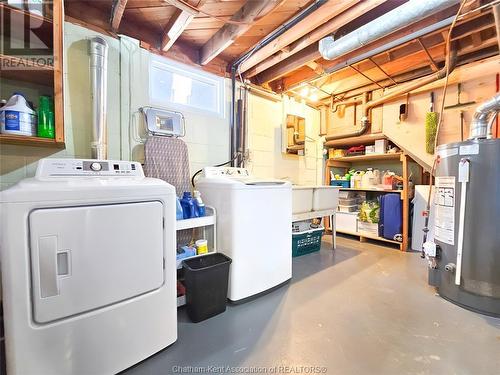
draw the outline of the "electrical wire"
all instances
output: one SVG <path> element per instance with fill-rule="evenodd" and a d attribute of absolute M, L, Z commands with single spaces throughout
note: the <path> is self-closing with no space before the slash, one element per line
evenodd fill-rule
<path fill-rule="evenodd" d="M 433 177 L 436 171 L 437 166 L 440 158 L 436 151 L 437 149 L 440 129 L 442 124 L 446 97 L 449 79 L 450 69 L 450 58 L 451 36 L 456 23 L 459 18 L 464 7 L 468 0 L 462 0 L 462 1 L 458 10 L 449 29 L 446 40 L 446 73 L 439 115 L 438 123 L 436 129 L 436 135 L 434 141 L 434 149 L 436 154 L 430 174 L 429 185 L 429 189 L 425 213 L 426 217 L 426 223 L 423 230 L 424 232 L 424 244 L 427 238 L 428 226 L 428 220 L 430 212 L 431 199 L 432 193 Z M 426 256 L 422 247 L 422 257 Z"/>

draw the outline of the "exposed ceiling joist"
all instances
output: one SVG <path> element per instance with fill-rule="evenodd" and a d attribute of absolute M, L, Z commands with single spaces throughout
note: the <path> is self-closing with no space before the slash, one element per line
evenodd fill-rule
<path fill-rule="evenodd" d="M 355 5 L 344 12 L 334 17 L 309 33 L 290 44 L 284 47 L 277 53 L 263 60 L 248 70 L 245 75 L 247 77 L 252 77 L 293 55 L 299 52 L 313 43 L 318 41 L 322 38 L 334 32 L 349 22 L 368 12 L 379 5 L 385 2 L 387 0 L 372 0 L 370 1 L 365 1 Z"/>
<path fill-rule="evenodd" d="M 242 35 L 254 25 L 252 23 L 268 14 L 278 6 L 283 3 L 283 0 L 269 0 L 261 1 L 249 0 L 231 17 L 231 21 L 241 22 L 241 24 L 226 24 L 213 35 L 202 47 L 200 53 L 200 64 L 205 65 L 231 45 L 238 37 Z"/>
<path fill-rule="evenodd" d="M 364 71 L 365 74 L 361 75 L 356 74 L 352 75 L 350 70 L 340 71 L 330 76 L 332 80 L 324 86 L 328 90 L 333 92 L 338 95 L 344 92 L 348 89 L 350 90 L 369 85 L 373 88 L 380 88 L 379 84 L 387 85 L 391 84 L 389 78 L 377 75 L 377 68 L 372 68 Z M 411 76 L 404 78 L 404 76 L 416 71 L 424 69 L 428 69 L 428 74 L 432 71 L 425 59 L 425 52 L 421 50 L 417 51 L 395 61 L 388 62 L 382 65 L 383 69 L 393 77 L 398 77 L 398 83 L 401 83 L 401 79 L 409 80 Z M 459 60 L 462 62 L 464 57 L 472 53 L 475 53 L 489 47 L 495 47 L 495 37 L 491 37 L 480 47 L 475 46 L 471 43 L 458 51 Z M 430 51 L 433 56 L 435 61 L 439 61 L 444 64 L 445 55 L 443 54 L 444 42 L 430 48 Z M 376 77 L 378 81 L 375 87 L 369 83 L 374 83 L 372 79 L 368 78 L 367 75 L 371 77 Z"/>
<path fill-rule="evenodd" d="M 318 77 L 314 72 L 310 70 L 288 77 L 290 73 L 305 65 L 310 61 L 314 61 L 320 58 L 318 47 L 318 42 L 300 52 L 292 59 L 287 59 L 256 76 L 256 81 L 262 84 L 286 76 L 288 76 L 282 81 L 287 83 L 281 88 L 285 90 L 301 82 L 310 80 Z M 322 62 L 325 69 L 342 63 L 359 55 L 387 44 L 398 39 L 403 35 L 410 34 L 425 27 L 435 23 L 436 19 L 433 16 L 409 26 L 399 31 L 368 45 L 362 47 L 358 50 L 336 59 Z M 452 38 L 455 39 L 459 36 L 469 35 L 477 31 L 491 26 L 493 18 L 492 13 L 483 13 L 459 22 L 453 32 Z M 445 34 L 448 34 L 448 28 L 438 31 Z"/>
<path fill-rule="evenodd" d="M 286 47 L 298 39 L 319 27 L 323 24 L 337 15 L 345 11 L 362 0 L 349 0 L 337 1 L 331 0 L 309 15 L 281 35 L 273 41 L 253 54 L 239 66 L 241 73 L 245 72 L 261 61 Z"/>
<path fill-rule="evenodd" d="M 182 33 L 194 18 L 197 12 L 184 4 L 185 3 L 174 0 L 164 0 L 168 3 L 177 7 L 177 9 L 173 16 L 170 18 L 164 30 L 161 45 L 161 49 L 165 51 L 169 50 Z M 188 2 L 195 7 L 203 6 L 204 0 L 196 0 Z"/>
<path fill-rule="evenodd" d="M 471 45 L 459 53 L 460 59 L 459 66 L 483 59 L 492 57 L 499 51 L 495 43 L 495 39 L 494 37 L 487 40 L 487 48 L 479 48 Z M 342 84 L 335 91 L 335 95 L 342 95 L 343 97 L 350 98 L 358 96 L 365 92 L 379 89 L 374 83 L 369 84 L 361 77 L 350 78 L 347 91 L 342 89 L 342 87 L 347 87 Z M 393 76 L 395 78 L 401 83 L 407 82 L 434 73 L 428 65 L 422 64 L 414 70 L 404 72 Z M 330 96 L 326 97 L 320 98 L 320 102 L 324 104 L 330 104 Z M 498 66 L 498 56 L 496 56 L 490 61 L 492 62 L 496 61 L 496 65 Z M 388 80 L 379 82 L 389 84 Z M 440 85 L 435 83 L 433 85 Z"/>
<path fill-rule="evenodd" d="M 128 0 L 114 0 L 112 7 L 112 12 L 110 20 L 111 29 L 115 32 L 119 29 L 119 27 L 126 5 Z"/>
<path fill-rule="evenodd" d="M 437 72 L 439 69 L 424 43 L 422 42 L 421 38 L 417 38 L 417 40 L 420 46 L 424 52 L 425 52 L 433 70 L 433 71 Z"/>

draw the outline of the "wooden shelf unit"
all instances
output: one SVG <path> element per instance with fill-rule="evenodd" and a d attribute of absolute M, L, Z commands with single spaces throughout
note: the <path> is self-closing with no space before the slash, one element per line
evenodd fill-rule
<path fill-rule="evenodd" d="M 52 24 L 53 22 L 52 17 L 51 19 L 52 13 L 49 18 L 49 16 L 43 16 L 32 13 L 27 10 L 18 8 L 10 5 L 8 3 L 0 2 L 0 11 L 9 16 L 13 14 L 18 14 L 43 23 L 48 23 Z M 50 10 L 49 6 L 45 6 L 45 11 Z"/>
<path fill-rule="evenodd" d="M 0 134 L 0 144 L 7 144 L 43 147 L 65 148 L 64 125 L 63 86 L 63 22 L 63 1 L 55 1 L 51 3 L 52 10 L 45 6 L 45 11 L 50 13 L 50 17 L 44 17 L 31 13 L 26 10 L 16 8 L 4 3 L 0 3 L 0 13 L 2 21 L 10 22 L 12 16 L 21 15 L 30 22 L 23 22 L 26 28 L 33 24 L 40 26 L 31 31 L 36 34 L 42 34 L 51 40 L 47 47 L 52 48 L 53 64 L 26 69 L 0 69 L 0 80 L 7 79 L 19 82 L 20 91 L 22 92 L 23 83 L 30 83 L 45 86 L 50 89 L 54 102 L 54 113 L 55 135 L 54 139 L 30 137 L 8 134 Z M 19 64 L 30 66 L 28 58 L 4 54 L 0 54 L 0 62 L 2 67 L 7 63 Z M 34 102 L 39 98 L 27 98 Z"/>
<path fill-rule="evenodd" d="M 383 154 L 370 154 L 350 156 L 346 156 L 342 157 L 329 159 L 330 161 L 335 162 L 346 162 L 350 163 L 355 162 L 374 161 L 387 160 L 396 160 L 400 159 L 401 153 L 387 153 Z"/>
<path fill-rule="evenodd" d="M 350 232 L 339 231 L 339 232 L 359 236 L 361 241 L 365 238 L 373 239 L 397 244 L 400 246 L 400 250 L 405 251 L 408 249 L 409 241 L 409 217 L 410 205 L 409 198 L 410 194 L 409 189 L 409 172 L 408 165 L 409 157 L 403 153 L 397 153 L 393 154 L 374 154 L 354 156 L 349 156 L 327 160 L 325 164 L 325 183 L 330 185 L 330 168 L 343 168 L 347 170 L 351 168 L 353 163 L 376 162 L 382 162 L 390 160 L 400 161 L 402 165 L 403 190 L 364 189 L 340 188 L 340 190 L 348 190 L 384 193 L 400 193 L 403 204 L 402 242 L 393 241 L 380 237 L 358 232 L 354 233 Z"/>
<path fill-rule="evenodd" d="M 360 238 L 360 242 L 365 242 L 366 239 L 374 240 L 379 241 L 385 242 L 400 246 L 401 249 L 401 243 L 397 241 L 386 239 L 386 238 L 373 235 L 366 232 L 354 232 L 343 230 L 337 230 L 338 233 L 346 234 L 348 235 L 357 236 Z"/>
<path fill-rule="evenodd" d="M 401 193 L 404 191 L 402 190 L 387 189 L 367 188 L 342 188 L 341 186 L 340 190 L 353 191 L 358 191 L 363 192 L 363 191 L 367 192 L 371 192 L 390 193 Z"/>
<path fill-rule="evenodd" d="M 0 143 L 2 144 L 23 145 L 32 146 L 45 147 L 64 148 L 65 146 L 64 142 L 58 142 L 54 139 L 45 138 L 39 137 L 33 137 L 17 135 L 5 134 L 0 134 Z"/>

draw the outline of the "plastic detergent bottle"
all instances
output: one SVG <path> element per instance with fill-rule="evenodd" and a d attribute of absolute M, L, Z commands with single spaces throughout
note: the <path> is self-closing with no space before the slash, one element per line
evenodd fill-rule
<path fill-rule="evenodd" d="M 374 185 L 378 185 L 381 184 L 381 174 L 380 170 L 376 169 L 374 171 L 373 169 L 374 179 Z"/>
<path fill-rule="evenodd" d="M 184 219 L 183 214 L 183 210 L 179 197 L 176 197 L 176 220 L 180 220 Z"/>
<path fill-rule="evenodd" d="M 198 217 L 202 217 L 205 216 L 206 212 L 205 205 L 202 200 L 201 198 L 201 194 L 200 192 L 195 190 L 193 194 L 194 194 L 194 200 L 195 210 Z"/>
<path fill-rule="evenodd" d="M 46 96 L 40 96 L 40 100 L 38 112 L 38 124 L 37 133 L 38 137 L 49 138 L 54 138 L 55 136 L 54 118 L 54 114 L 51 108 L 51 101 L 50 97 Z"/>
<path fill-rule="evenodd" d="M 356 171 L 351 177 L 350 183 L 351 187 L 352 188 L 356 188 L 358 189 L 362 187 L 362 177 L 364 173 L 363 171 Z"/>
<path fill-rule="evenodd" d="M 190 192 L 183 192 L 183 197 L 180 201 L 183 211 L 183 218 L 186 219 L 192 218 L 196 217 L 195 213 L 195 209 L 194 202 L 192 196 Z"/>
<path fill-rule="evenodd" d="M 36 120 L 36 114 L 34 110 L 30 108 L 25 97 L 20 93 L 14 93 L 12 97 L 8 101 L 0 110 L 0 132 L 6 134 L 11 134 L 29 136 L 36 136 L 37 121 Z"/>
<path fill-rule="evenodd" d="M 375 176 L 371 168 L 368 168 L 366 173 L 364 174 L 362 178 L 361 185 L 364 188 L 369 188 L 374 186 L 375 185 L 374 180 L 375 180 Z"/>

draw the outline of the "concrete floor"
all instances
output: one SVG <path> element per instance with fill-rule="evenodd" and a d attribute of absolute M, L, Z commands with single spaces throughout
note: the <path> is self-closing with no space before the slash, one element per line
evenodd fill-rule
<path fill-rule="evenodd" d="M 279 369 L 279 366 L 319 366 L 319 372 L 333 374 L 500 374 L 500 320 L 483 316 L 458 307 L 440 298 L 426 282 L 426 264 L 417 253 L 404 253 L 372 243 L 361 243 L 350 238 L 338 237 L 338 247 L 334 254 L 331 250 L 331 237 L 326 236 L 321 252 L 294 259 L 292 283 L 246 304 L 227 307 L 226 313 L 197 324 L 190 323 L 183 309 L 179 309 L 179 322 L 178 341 L 170 347 L 125 372 L 130 375 L 181 373 L 178 366 L 203 366 L 205 373 L 225 373 L 220 369 L 207 366 L 241 366 L 253 371 L 265 371 L 277 373 L 301 373 L 299 367 Z M 198 370 L 187 367 L 183 373 L 193 373 Z"/>

